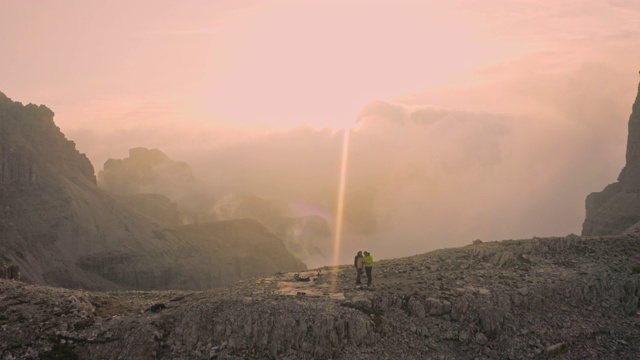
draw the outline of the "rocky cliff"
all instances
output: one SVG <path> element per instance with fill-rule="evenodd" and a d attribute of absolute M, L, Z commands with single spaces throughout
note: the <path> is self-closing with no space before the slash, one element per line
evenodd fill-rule
<path fill-rule="evenodd" d="M 34 185 L 44 186 L 52 183 L 46 179 L 54 172 L 67 172 L 69 180 L 79 183 L 96 183 L 93 167 L 84 154 L 76 150 L 73 142 L 67 140 L 53 121 L 53 112 L 43 105 L 37 106 L 31 103 L 25 106 L 18 102 L 14 102 L 0 92 L 0 150 L 0 185 L 4 188 L 11 186 L 16 186 L 20 187 Z"/>
<path fill-rule="evenodd" d="M 158 149 L 140 148 L 129 149 L 129 157 L 122 159 L 110 159 L 105 162 L 103 170 L 98 173 L 98 186 L 112 194 L 122 197 L 134 197 L 127 201 L 148 206 L 154 203 L 144 204 L 147 199 L 135 196 L 141 194 L 163 194 L 173 202 L 179 205 L 182 218 L 189 223 L 213 220 L 207 213 L 215 201 L 212 191 L 200 180 L 195 177 L 191 168 L 186 162 L 174 161 Z"/>
<path fill-rule="evenodd" d="M 88 359 L 99 358 L 141 359 L 547 359 L 640 359 L 640 239 L 636 234 L 613 237 L 585 238 L 574 236 L 473 244 L 462 248 L 440 250 L 408 258 L 380 261 L 374 264 L 374 283 L 372 287 L 354 288 L 355 275 L 351 266 L 321 269 L 321 277 L 314 271 L 302 274 L 312 277 L 311 282 L 295 282 L 291 273 L 240 282 L 234 286 L 207 291 L 101 292 L 75 291 L 27 285 L 0 279 L 0 357 L 5 359 L 44 358 Z"/>
<path fill-rule="evenodd" d="M 633 105 L 628 125 L 628 134 L 626 156 L 626 163 L 616 182 L 605 187 L 604 191 L 591 193 L 586 200 L 586 216 L 583 226 L 582 235 L 609 235 L 620 234 L 638 228 L 640 220 L 640 83 L 637 96 Z"/>
<path fill-rule="evenodd" d="M 195 238 L 185 236 L 191 229 L 176 227 L 169 229 L 151 218 L 131 209 L 98 188 L 91 164 L 60 131 L 53 122 L 53 112 L 44 106 L 24 105 L 0 94 L 0 257 L 9 264 L 18 265 L 22 276 L 26 281 L 57 286 L 102 289 L 128 288 L 133 289 L 204 288 L 223 285 L 246 276 L 306 268 L 301 262 L 285 249 L 281 241 L 255 223 L 230 222 L 217 225 L 203 225 L 201 231 L 208 234 Z M 261 245 L 273 249 L 267 265 L 260 254 L 255 253 L 256 243 L 262 241 Z"/>

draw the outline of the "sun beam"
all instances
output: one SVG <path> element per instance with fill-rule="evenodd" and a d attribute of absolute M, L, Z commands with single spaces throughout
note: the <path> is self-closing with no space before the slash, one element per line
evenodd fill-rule
<path fill-rule="evenodd" d="M 334 257 L 333 262 L 334 268 L 339 265 L 340 251 L 342 236 L 345 191 L 347 174 L 349 145 L 350 131 L 349 127 L 344 129 L 343 143 L 340 172 L 338 194 L 336 212 L 336 221 L 334 245 Z M 337 271 L 334 271 L 334 277 L 333 281 L 334 291 L 337 284 Z"/>

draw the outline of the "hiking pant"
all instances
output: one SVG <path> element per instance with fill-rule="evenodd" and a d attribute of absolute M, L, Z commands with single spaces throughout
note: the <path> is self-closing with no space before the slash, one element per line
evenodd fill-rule
<path fill-rule="evenodd" d="M 356 268 L 357 272 L 356 285 L 361 285 L 362 268 Z"/>
<path fill-rule="evenodd" d="M 367 277 L 367 285 L 371 285 L 372 281 L 372 267 L 365 267 L 365 269 Z"/>

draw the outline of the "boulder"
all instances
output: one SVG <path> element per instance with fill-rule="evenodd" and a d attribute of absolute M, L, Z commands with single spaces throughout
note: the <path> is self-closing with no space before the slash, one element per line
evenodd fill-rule
<path fill-rule="evenodd" d="M 479 309 L 479 323 L 484 333 L 488 338 L 493 339 L 497 338 L 502 331 L 505 319 L 506 314 L 503 310 L 498 308 L 487 307 Z"/>

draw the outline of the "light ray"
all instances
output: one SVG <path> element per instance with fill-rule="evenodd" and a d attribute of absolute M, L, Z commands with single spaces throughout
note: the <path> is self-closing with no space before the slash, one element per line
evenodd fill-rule
<path fill-rule="evenodd" d="M 335 291 L 337 284 L 337 267 L 339 264 L 341 243 L 343 230 L 344 206 L 344 202 L 346 182 L 347 175 L 350 129 L 346 128 L 344 132 L 342 153 L 339 184 L 336 214 L 336 223 L 334 245 L 334 256 L 333 263 L 334 267 L 333 276 L 333 291 Z"/>

